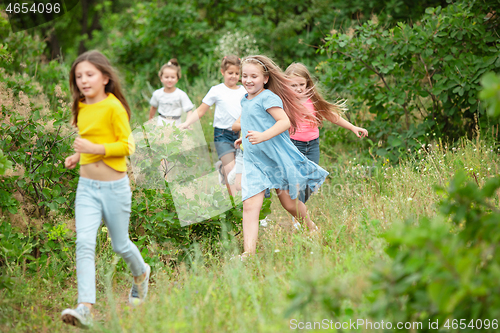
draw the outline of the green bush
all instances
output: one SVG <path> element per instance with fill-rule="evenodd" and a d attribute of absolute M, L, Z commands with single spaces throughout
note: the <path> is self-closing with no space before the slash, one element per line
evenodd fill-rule
<path fill-rule="evenodd" d="M 402 225 L 396 226 L 384 236 L 388 243 L 386 251 L 392 260 L 374 271 L 371 279 L 373 283 L 370 299 L 372 303 L 371 315 L 378 319 L 385 318 L 389 315 L 396 320 L 403 322 L 418 321 L 423 323 L 424 331 L 434 331 L 427 323 L 438 323 L 439 328 L 453 331 L 470 332 L 482 330 L 493 332 L 498 330 L 498 320 L 500 313 L 500 289 L 497 282 L 500 278 L 500 250 L 498 246 L 500 239 L 500 211 L 498 207 L 500 196 L 500 176 L 492 177 L 480 188 L 476 173 L 472 173 L 473 179 L 460 170 L 450 183 L 447 190 L 440 186 L 436 186 L 437 191 L 444 197 L 439 205 L 441 214 L 433 218 L 423 217 L 417 225 L 411 220 Z M 495 105 L 500 102 L 497 78 L 488 74 L 482 82 L 484 89 L 480 95 L 481 99 L 488 99 L 490 105 Z"/>
<path fill-rule="evenodd" d="M 493 14 L 497 1 L 458 1 L 445 8 L 427 8 L 420 22 L 413 24 L 400 23 L 392 29 L 388 29 L 371 20 L 343 34 L 333 34 L 328 37 L 320 53 L 329 55 L 329 59 L 318 67 L 322 72 L 322 81 L 332 93 L 352 98 L 354 110 L 367 107 L 374 116 L 366 125 L 373 138 L 381 142 L 377 154 L 396 160 L 401 154 L 418 147 L 421 143 L 439 137 L 455 139 L 476 131 L 477 121 L 487 123 L 484 106 L 477 99 L 481 76 L 486 72 L 500 68 L 498 35 L 494 32 L 500 18 Z"/>
<path fill-rule="evenodd" d="M 482 77 L 481 82 L 483 89 L 480 93 L 479 97 L 487 103 L 488 109 L 488 115 L 495 117 L 500 117 L 500 75 L 496 75 L 492 72 L 489 72 Z"/>
<path fill-rule="evenodd" d="M 402 322 L 418 321 L 425 323 L 439 321 L 439 327 L 457 330 L 456 319 L 461 332 L 474 331 L 479 328 L 477 320 L 483 321 L 483 329 L 495 331 L 492 320 L 500 316 L 500 290 L 497 282 L 500 278 L 500 250 L 498 246 L 500 239 L 500 232 L 499 228 L 500 212 L 495 206 L 498 199 L 496 192 L 500 187 L 500 178 L 494 178 L 488 181 L 482 189 L 473 182 L 468 182 L 465 173 L 459 173 L 450 184 L 447 196 L 441 203 L 441 215 L 434 218 L 422 218 L 417 225 L 410 221 L 400 226 L 396 226 L 384 236 L 389 245 L 386 251 L 393 261 L 376 270 L 372 277 L 372 315 L 378 319 L 390 317 Z M 484 323 L 487 319 L 490 324 L 488 328 Z M 453 222 L 450 226 L 448 218 Z M 465 318 L 467 322 L 460 321 Z"/>

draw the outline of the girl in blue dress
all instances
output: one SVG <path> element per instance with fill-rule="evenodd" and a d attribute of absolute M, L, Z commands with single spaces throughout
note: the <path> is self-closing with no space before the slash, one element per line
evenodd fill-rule
<path fill-rule="evenodd" d="M 317 190 L 324 181 L 328 173 L 315 163 L 307 159 L 295 146 L 290 140 L 289 131 L 293 133 L 297 127 L 299 119 L 307 118 L 314 123 L 318 121 L 300 104 L 294 92 L 290 87 L 290 81 L 272 60 L 262 55 L 248 57 L 242 60 L 241 74 L 242 82 L 248 93 L 244 97 L 241 102 L 242 108 L 241 121 L 242 137 L 235 142 L 236 147 L 242 144 L 245 152 L 244 157 L 242 181 L 244 255 L 255 254 L 259 223 L 259 215 L 263 202 L 265 190 L 274 188 L 283 207 L 295 218 L 299 221 L 303 221 L 311 231 L 316 231 L 317 227 L 307 214 L 306 206 L 298 200 L 298 194 L 308 186 L 313 191 Z"/>

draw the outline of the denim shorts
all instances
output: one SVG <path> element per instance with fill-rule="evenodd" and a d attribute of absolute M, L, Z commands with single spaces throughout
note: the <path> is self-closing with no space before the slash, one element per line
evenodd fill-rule
<path fill-rule="evenodd" d="M 240 132 L 235 132 L 229 129 L 221 129 L 214 126 L 214 142 L 217 153 L 219 160 L 223 156 L 230 153 L 234 154 L 236 150 L 234 146 L 234 143 L 239 137 Z"/>
<path fill-rule="evenodd" d="M 319 138 L 315 139 L 307 142 L 291 139 L 292 143 L 296 146 L 301 153 L 310 160 L 317 164 L 319 164 L 320 153 L 319 142 Z"/>
<path fill-rule="evenodd" d="M 320 154 L 319 142 L 319 138 L 313 140 L 305 142 L 291 139 L 292 142 L 305 157 L 317 164 L 319 164 Z M 300 201 L 304 203 L 308 200 L 312 193 L 311 189 L 308 186 L 304 191 L 300 191 L 298 197 Z"/>

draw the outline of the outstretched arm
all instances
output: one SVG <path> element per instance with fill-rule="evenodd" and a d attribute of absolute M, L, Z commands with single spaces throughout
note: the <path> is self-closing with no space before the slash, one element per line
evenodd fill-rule
<path fill-rule="evenodd" d="M 188 115 L 185 122 L 179 125 L 180 130 L 181 129 L 185 129 L 198 120 L 207 112 L 210 107 L 210 106 L 204 103 L 203 103 L 193 112 L 188 112 Z"/>
<path fill-rule="evenodd" d="M 366 137 L 368 136 L 368 132 L 366 129 L 359 127 L 356 126 L 352 124 L 346 120 L 339 116 L 339 120 L 334 124 L 336 124 L 355 133 L 357 137 Z"/>

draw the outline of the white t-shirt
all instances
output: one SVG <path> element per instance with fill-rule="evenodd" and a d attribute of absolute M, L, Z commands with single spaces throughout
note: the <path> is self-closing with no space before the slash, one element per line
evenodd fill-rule
<path fill-rule="evenodd" d="M 160 88 L 154 92 L 150 101 L 150 105 L 157 108 L 160 115 L 167 117 L 177 117 L 181 116 L 182 111 L 187 112 L 192 110 L 194 106 L 193 104 L 185 92 L 177 88 L 174 92 L 170 93 L 164 92 L 164 88 Z"/>
<path fill-rule="evenodd" d="M 224 129 L 230 129 L 235 121 L 241 116 L 241 100 L 247 92 L 243 86 L 238 86 L 238 89 L 230 89 L 223 83 L 220 84 L 212 87 L 202 101 L 204 103 L 210 106 L 215 103 L 216 105 L 214 116 L 213 127 Z"/>

